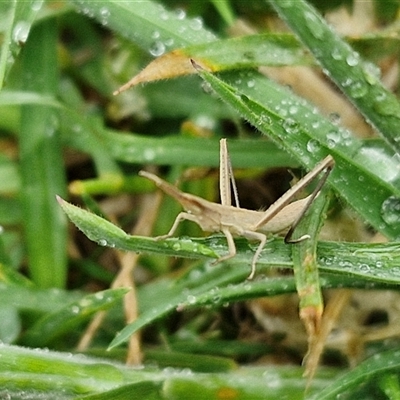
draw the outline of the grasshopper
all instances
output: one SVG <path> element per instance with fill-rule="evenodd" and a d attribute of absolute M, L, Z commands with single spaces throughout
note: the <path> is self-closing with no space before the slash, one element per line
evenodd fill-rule
<path fill-rule="evenodd" d="M 227 147 L 226 139 L 220 139 L 220 190 L 221 204 L 211 202 L 199 197 L 182 191 L 153 174 L 146 171 L 140 171 L 138 174 L 154 182 L 156 186 L 179 202 L 185 211 L 178 214 L 169 232 L 165 235 L 154 238 L 158 240 L 173 236 L 180 222 L 184 220 L 188 220 L 198 224 L 204 232 L 221 232 L 226 236 L 229 253 L 220 257 L 213 263 L 217 263 L 230 259 L 236 255 L 236 248 L 233 238 L 235 236 L 242 236 L 249 240 L 258 240 L 259 244 L 251 263 L 251 272 L 247 279 L 252 279 L 256 271 L 256 263 L 262 251 L 267 239 L 267 234 L 279 233 L 289 228 L 285 238 L 285 243 L 296 243 L 310 237 L 304 234 L 300 239 L 291 240 L 294 229 L 320 191 L 334 165 L 334 159 L 329 155 L 282 196 L 265 211 L 257 211 L 240 208 Z M 313 192 L 308 197 L 289 203 L 300 190 L 306 186 L 322 172 L 324 172 Z M 235 199 L 235 206 L 231 206 L 231 190 Z"/>

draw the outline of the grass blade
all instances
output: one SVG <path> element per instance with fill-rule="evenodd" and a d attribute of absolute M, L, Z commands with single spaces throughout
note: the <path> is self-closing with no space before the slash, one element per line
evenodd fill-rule
<path fill-rule="evenodd" d="M 189 60 L 193 58 L 206 69 L 214 72 L 231 69 L 239 69 L 252 68 L 264 65 L 272 66 L 303 65 L 310 65 L 313 61 L 293 36 L 285 34 L 260 34 L 216 41 L 208 43 L 175 50 L 157 58 L 138 74 L 113 94 L 117 94 L 137 84 L 196 73 Z"/>
<path fill-rule="evenodd" d="M 58 130 L 58 117 L 53 107 L 31 104 L 22 106 L 20 138 L 21 192 L 30 274 L 34 282 L 40 287 L 64 287 L 66 279 L 66 222 L 54 199 L 55 193 L 64 194 L 66 190 L 63 161 Z M 58 88 L 57 59 L 57 40 L 58 34 L 57 27 L 53 20 L 47 20 L 35 26 L 25 47 L 22 58 L 24 87 L 29 91 L 55 96 Z"/>
<path fill-rule="evenodd" d="M 362 142 L 353 137 L 350 132 L 335 125 L 320 115 L 303 100 L 298 98 L 293 94 L 257 73 L 248 73 L 244 74 L 226 73 L 222 74 L 224 80 L 199 68 L 199 74 L 216 92 L 221 98 L 233 107 L 246 119 L 297 158 L 310 170 L 328 154 L 332 155 L 336 161 L 336 165 L 328 181 L 335 190 L 375 228 L 392 239 L 400 238 L 400 225 L 382 215 L 387 211 L 391 215 L 391 210 L 385 210 L 385 205 L 388 200 L 400 198 L 400 192 L 392 177 L 386 180 L 382 179 L 382 164 L 378 161 L 381 156 L 386 158 L 384 148 L 376 148 L 376 155 L 362 148 Z M 292 115 L 288 117 L 280 108 L 280 104 L 289 104 L 293 110 Z M 373 193 L 366 192 L 364 187 L 375 187 Z M 375 168 L 369 168 L 373 163 Z M 252 82 L 251 88 L 247 83 Z"/>
<path fill-rule="evenodd" d="M 87 321 L 94 314 L 99 311 L 108 309 L 123 297 L 129 290 L 128 288 L 120 288 L 118 289 L 111 289 L 88 295 L 79 300 L 64 307 L 52 313 L 46 315 L 35 323 L 34 326 L 27 330 L 22 339 L 23 343 L 31 347 L 41 347 L 51 345 L 55 340 L 73 330 L 83 322 Z"/>
<path fill-rule="evenodd" d="M 311 51 L 330 77 L 356 106 L 370 123 L 375 127 L 393 148 L 396 152 L 400 152 L 400 142 L 398 134 L 400 130 L 400 104 L 395 95 L 386 89 L 380 81 L 378 68 L 370 63 L 364 62 L 357 53 L 332 30 L 314 8 L 304 0 L 288 1 L 270 0 L 270 2 L 280 15 Z"/>
<path fill-rule="evenodd" d="M 318 393 L 318 395 L 312 397 L 313 399 L 324 400 L 330 400 L 337 399 L 337 396 L 342 395 L 347 391 L 351 392 L 362 386 L 366 382 L 374 382 L 392 374 L 396 374 L 397 376 L 400 365 L 400 353 L 397 351 L 389 351 L 377 354 L 366 360 L 336 381 Z"/>
<path fill-rule="evenodd" d="M 0 58 L 0 90 L 2 89 L 5 80 L 9 71 L 13 65 L 23 45 L 27 40 L 32 24 L 35 20 L 36 16 L 42 5 L 43 1 L 30 0 L 24 1 L 12 0 L 8 2 L 1 2 L 0 8 L 1 16 L 6 15 L 6 26 L 3 34 Z"/>
<path fill-rule="evenodd" d="M 154 56 L 159 56 L 169 49 L 173 48 L 182 47 L 191 44 L 208 42 L 217 39 L 212 33 L 204 28 L 201 20 L 186 17 L 184 10 L 170 11 L 160 4 L 152 1 L 142 1 L 139 5 L 134 2 L 123 2 L 116 0 L 111 0 L 106 3 L 102 2 L 95 2 L 88 0 L 73 0 L 72 2 L 84 12 L 94 17 L 104 25 L 108 27 L 134 42 Z"/>

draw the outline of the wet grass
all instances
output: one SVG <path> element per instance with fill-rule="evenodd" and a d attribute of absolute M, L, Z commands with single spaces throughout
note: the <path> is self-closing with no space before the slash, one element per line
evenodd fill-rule
<path fill-rule="evenodd" d="M 400 231 L 399 148 L 400 108 L 398 94 L 398 2 L 357 3 L 327 9 L 316 1 L 316 10 L 302 0 L 290 2 L 237 1 L 183 2 L 123 2 L 78 0 L 58 2 L 33 0 L 4 2 L 0 5 L 2 45 L 0 59 L 0 279 L 1 394 L 14 398 L 49 398 L 122 399 L 134 393 L 142 399 L 211 398 L 263 399 L 286 398 L 399 398 L 398 286 L 400 281 Z M 227 137 L 242 207 L 253 209 L 265 208 L 288 189 L 293 178 L 298 179 L 330 153 L 336 164 L 316 205 L 295 234 L 311 233 L 311 240 L 291 246 L 275 235 L 268 241 L 258 261 L 256 280 L 246 280 L 257 243 L 236 237 L 237 256 L 218 266 L 211 263 L 229 250 L 224 235 L 203 233 L 194 224 L 184 223 L 173 238 L 155 242 L 151 237 L 167 233 L 181 207 L 171 199 L 160 196 L 151 183 L 138 176 L 139 170 L 148 168 L 185 191 L 218 203 L 219 138 Z M 131 87 L 114 97 L 113 92 L 134 77 Z"/>

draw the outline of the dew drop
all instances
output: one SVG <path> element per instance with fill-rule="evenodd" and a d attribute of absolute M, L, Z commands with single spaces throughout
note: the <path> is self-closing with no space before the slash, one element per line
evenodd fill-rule
<path fill-rule="evenodd" d="M 367 81 L 370 85 L 375 85 L 381 78 L 381 72 L 380 68 L 373 63 L 369 62 L 365 62 L 363 63 L 364 69 L 364 76 Z"/>
<path fill-rule="evenodd" d="M 299 127 L 297 123 L 294 119 L 290 118 L 286 118 L 283 123 L 282 125 L 286 132 L 289 133 L 297 133 L 299 129 Z"/>
<path fill-rule="evenodd" d="M 306 24 L 310 30 L 313 35 L 318 39 L 322 39 L 324 35 L 324 29 L 321 23 L 318 19 L 316 15 L 310 12 L 306 12 L 305 15 L 306 20 Z"/>
<path fill-rule="evenodd" d="M 365 273 L 369 273 L 370 271 L 370 266 L 366 264 L 361 264 L 358 266 L 360 271 Z"/>
<path fill-rule="evenodd" d="M 343 55 L 341 49 L 340 49 L 336 47 L 332 50 L 331 54 L 333 58 L 333 59 L 338 60 L 338 61 L 343 59 Z"/>
<path fill-rule="evenodd" d="M 214 90 L 211 85 L 207 82 L 203 81 L 201 85 L 202 90 L 206 93 L 209 94 L 213 94 L 215 93 Z"/>
<path fill-rule="evenodd" d="M 353 98 L 360 98 L 364 96 L 367 92 L 367 86 L 363 83 L 360 81 L 358 82 L 354 82 L 350 87 L 350 93 Z"/>
<path fill-rule="evenodd" d="M 98 300 L 103 300 L 104 298 L 104 293 L 102 292 L 98 292 L 95 294 L 95 298 Z"/>
<path fill-rule="evenodd" d="M 182 247 L 180 243 L 178 242 L 177 242 L 172 245 L 172 249 L 176 251 L 180 251 Z"/>
<path fill-rule="evenodd" d="M 198 31 L 202 29 L 203 25 L 203 20 L 201 18 L 197 17 L 195 18 L 193 18 L 190 22 L 190 26 L 192 30 Z"/>
<path fill-rule="evenodd" d="M 103 6 L 100 10 L 100 20 L 102 25 L 107 25 L 109 16 L 110 16 L 110 12 L 108 8 L 104 7 Z"/>
<path fill-rule="evenodd" d="M 71 310 L 73 314 L 78 314 L 80 312 L 80 308 L 77 306 L 73 306 Z"/>
<path fill-rule="evenodd" d="M 329 118 L 332 123 L 336 125 L 340 124 L 341 120 L 341 118 L 340 114 L 336 112 L 333 112 L 329 114 Z"/>
<path fill-rule="evenodd" d="M 382 115 L 387 116 L 398 116 L 399 110 L 398 102 L 396 98 L 394 97 L 389 96 L 388 97 L 386 93 L 381 93 L 380 95 L 376 97 L 376 99 L 374 103 L 374 109 Z"/>
<path fill-rule="evenodd" d="M 186 13 L 183 9 L 179 8 L 174 11 L 175 15 L 178 20 L 182 20 L 186 18 Z"/>
<path fill-rule="evenodd" d="M 320 126 L 320 122 L 318 121 L 314 121 L 315 122 L 312 122 L 311 126 L 313 127 L 311 128 L 318 129 Z"/>
<path fill-rule="evenodd" d="M 170 47 L 174 45 L 174 39 L 172 38 L 167 39 L 165 41 L 165 45 L 168 47 Z"/>
<path fill-rule="evenodd" d="M 145 160 L 145 161 L 149 162 L 153 161 L 156 156 L 156 154 L 154 150 L 152 149 L 147 149 L 143 152 L 143 156 Z"/>
<path fill-rule="evenodd" d="M 160 32 L 156 30 L 157 31 L 153 31 L 151 35 L 152 39 L 159 39 L 160 37 Z"/>
<path fill-rule="evenodd" d="M 155 41 L 151 46 L 149 50 L 150 54 L 155 57 L 161 56 L 165 52 L 166 48 L 163 42 L 159 41 Z"/>
<path fill-rule="evenodd" d="M 30 24 L 26 21 L 19 21 L 15 26 L 12 33 L 12 37 L 14 41 L 14 42 L 21 43 L 25 43 L 28 37 L 29 32 L 30 28 Z"/>
<path fill-rule="evenodd" d="M 164 21 L 167 21 L 169 19 L 169 15 L 163 8 L 162 11 L 160 15 L 160 19 Z"/>
<path fill-rule="evenodd" d="M 87 298 L 82 299 L 79 303 L 79 304 L 82 308 L 86 308 L 92 305 L 93 301 Z"/>
<path fill-rule="evenodd" d="M 36 12 L 40 10 L 43 4 L 44 0 L 35 0 L 31 5 L 31 9 Z"/>
<path fill-rule="evenodd" d="M 346 61 L 349 66 L 354 66 L 358 65 L 359 61 L 359 57 L 358 53 L 352 52 L 346 57 Z"/>
<path fill-rule="evenodd" d="M 312 139 L 308 141 L 306 147 L 309 152 L 313 154 L 314 153 L 318 152 L 321 148 L 321 146 L 319 142 L 316 140 Z"/>
<path fill-rule="evenodd" d="M 400 223 L 400 198 L 395 196 L 390 196 L 382 203 L 381 210 L 381 214 L 382 218 L 387 224 L 391 225 L 395 225 Z"/>
<path fill-rule="evenodd" d="M 98 242 L 99 245 L 102 246 L 107 246 L 107 240 L 103 239 L 100 239 Z"/>
<path fill-rule="evenodd" d="M 346 78 L 342 83 L 342 86 L 346 88 L 347 87 L 351 86 L 353 82 L 354 81 L 350 78 Z"/>
<path fill-rule="evenodd" d="M 340 135 L 339 131 L 333 130 L 329 132 L 328 132 L 326 136 L 327 138 L 327 143 L 328 147 L 332 149 L 333 148 L 339 143 L 340 139 Z"/>

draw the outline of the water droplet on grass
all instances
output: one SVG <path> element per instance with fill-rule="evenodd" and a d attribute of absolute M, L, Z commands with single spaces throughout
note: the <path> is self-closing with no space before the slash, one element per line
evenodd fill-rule
<path fill-rule="evenodd" d="M 155 41 L 151 46 L 149 50 L 150 54 L 155 57 L 162 56 L 160 55 L 164 54 L 166 48 L 163 42 L 159 41 Z"/>
<path fill-rule="evenodd" d="M 187 302 L 190 304 L 195 304 L 196 302 L 196 297 L 192 295 L 188 295 L 187 298 Z"/>
<path fill-rule="evenodd" d="M 156 155 L 155 151 L 152 149 L 147 149 L 143 152 L 143 156 L 145 160 L 145 161 L 149 162 L 153 161 Z"/>
<path fill-rule="evenodd" d="M 346 61 L 349 66 L 356 66 L 359 62 L 359 57 L 358 53 L 352 52 L 346 57 Z"/>
<path fill-rule="evenodd" d="M 176 251 L 180 251 L 182 248 L 182 247 L 181 243 L 177 242 L 172 245 L 172 249 Z"/>
<path fill-rule="evenodd" d="M 39 11 L 43 4 L 43 0 L 35 0 L 31 5 L 31 9 L 34 11 Z"/>
<path fill-rule="evenodd" d="M 382 219 L 388 224 L 391 225 L 399 224 L 400 222 L 400 198 L 395 196 L 390 196 L 382 203 L 381 212 Z"/>
<path fill-rule="evenodd" d="M 197 17 L 195 18 L 194 18 L 190 21 L 190 25 L 191 29 L 195 30 L 196 31 L 201 30 L 203 26 L 203 20 L 201 18 Z"/>
<path fill-rule="evenodd" d="M 335 112 L 333 112 L 329 114 L 329 118 L 332 123 L 336 125 L 339 125 L 341 121 L 341 117 L 339 113 Z"/>
<path fill-rule="evenodd" d="M 183 9 L 179 8 L 174 11 L 175 15 L 178 20 L 182 20 L 186 18 L 186 13 Z"/>
<path fill-rule="evenodd" d="M 100 10 L 100 20 L 102 25 L 107 25 L 109 16 L 110 16 L 110 12 L 108 8 L 104 7 L 103 6 Z"/>
<path fill-rule="evenodd" d="M 321 23 L 316 15 L 310 12 L 306 12 L 305 15 L 305 20 L 306 24 L 310 30 L 312 35 L 318 39 L 322 39 L 324 35 L 324 29 Z"/>
<path fill-rule="evenodd" d="M 21 43 L 25 43 L 28 37 L 29 32 L 30 28 L 30 24 L 26 21 L 21 21 L 17 22 L 13 30 L 12 35 L 14 42 Z"/>
<path fill-rule="evenodd" d="M 352 97 L 356 98 L 360 98 L 364 96 L 367 92 L 368 88 L 367 87 L 363 82 L 359 81 L 358 82 L 354 82 L 350 87 L 350 93 Z"/>
<path fill-rule="evenodd" d="M 80 312 L 80 308 L 77 306 L 73 306 L 71 309 L 72 313 L 74 314 L 78 314 Z"/>
<path fill-rule="evenodd" d="M 283 123 L 282 125 L 286 132 L 290 134 L 297 133 L 299 130 L 299 126 L 297 122 L 294 119 L 290 118 L 286 118 Z"/>
<path fill-rule="evenodd" d="M 312 139 L 308 141 L 306 146 L 307 150 L 311 153 L 315 153 L 319 151 L 321 149 L 321 145 L 320 144 L 317 140 Z"/>
<path fill-rule="evenodd" d="M 333 48 L 331 54 L 333 58 L 333 59 L 337 60 L 341 60 L 343 59 L 343 55 L 341 49 L 336 47 L 337 48 Z"/>

